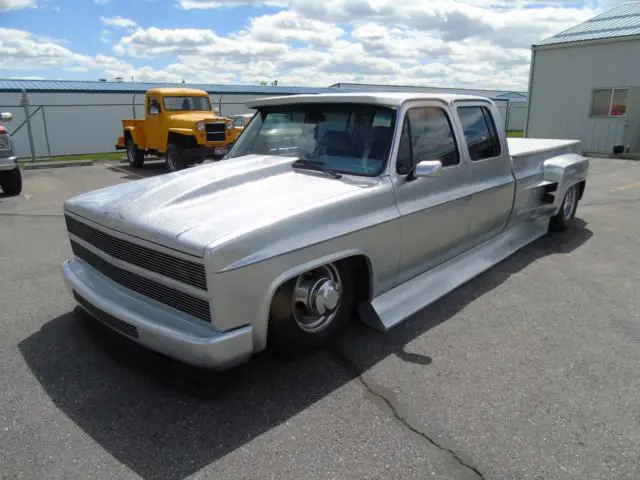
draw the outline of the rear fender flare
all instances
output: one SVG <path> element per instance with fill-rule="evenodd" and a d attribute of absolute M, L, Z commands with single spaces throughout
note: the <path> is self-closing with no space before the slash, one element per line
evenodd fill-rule
<path fill-rule="evenodd" d="M 543 174 L 544 180 L 558 185 L 553 193 L 554 199 L 553 205 L 555 214 L 559 208 L 568 189 L 576 185 L 586 182 L 589 165 L 589 160 L 581 155 L 573 153 L 568 153 L 545 160 L 543 164 Z M 580 193 L 582 196 L 583 189 Z"/>
<path fill-rule="evenodd" d="M 144 133 L 142 129 L 132 126 L 128 126 L 124 128 L 125 145 L 126 143 L 126 139 L 129 135 L 132 138 L 138 149 L 144 150 L 146 147 L 146 143 Z"/>

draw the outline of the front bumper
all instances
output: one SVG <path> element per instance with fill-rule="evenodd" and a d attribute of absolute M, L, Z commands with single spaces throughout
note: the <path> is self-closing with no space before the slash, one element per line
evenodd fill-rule
<path fill-rule="evenodd" d="M 182 151 L 190 157 L 203 157 L 224 156 L 228 151 L 228 144 L 222 142 L 218 145 L 212 146 L 203 146 L 195 148 L 186 148 Z"/>
<path fill-rule="evenodd" d="M 100 274 L 79 260 L 66 260 L 60 267 L 67 287 L 81 307 L 95 318 L 122 335 L 150 349 L 182 362 L 196 366 L 216 370 L 224 370 L 246 362 L 252 354 L 253 349 L 252 326 L 246 326 L 224 333 L 214 331 L 208 326 L 200 326 L 173 313 L 149 300 L 145 301 L 142 297 L 121 287 Z"/>
<path fill-rule="evenodd" d="M 17 165 L 17 156 L 11 156 L 9 157 L 0 157 L 0 171 L 10 170 L 14 169 Z"/>

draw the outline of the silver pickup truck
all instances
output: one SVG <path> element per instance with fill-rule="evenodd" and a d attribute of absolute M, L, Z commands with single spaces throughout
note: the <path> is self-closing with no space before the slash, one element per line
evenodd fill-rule
<path fill-rule="evenodd" d="M 4 112 L 0 114 L 0 190 L 7 195 L 19 195 L 22 190 L 22 177 L 15 152 L 15 148 L 9 133 L 2 124 L 8 122 L 12 121 L 12 115 Z"/>
<path fill-rule="evenodd" d="M 506 139 L 494 103 L 482 97 L 404 93 L 293 95 L 255 100 L 247 104 L 258 111 L 224 160 L 181 171 L 113 186 L 67 200 L 63 206 L 74 258 L 61 264 L 62 274 L 77 303 L 88 313 L 121 334 L 153 350 L 187 363 L 213 369 L 227 369 L 247 361 L 252 354 L 271 346 L 294 358 L 320 348 L 354 317 L 383 332 L 550 231 L 565 231 L 571 224 L 586 187 L 588 160 L 579 154 L 578 140 Z"/>

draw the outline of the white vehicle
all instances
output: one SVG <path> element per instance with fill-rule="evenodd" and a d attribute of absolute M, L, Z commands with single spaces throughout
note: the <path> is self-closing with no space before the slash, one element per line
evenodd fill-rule
<path fill-rule="evenodd" d="M 63 205 L 74 258 L 61 265 L 65 282 L 79 304 L 91 315 L 135 342 L 187 363 L 217 369 L 229 369 L 270 345 L 289 355 L 305 354 L 323 345 L 354 317 L 383 332 L 548 232 L 567 230 L 586 187 L 588 160 L 579 154 L 579 140 L 506 139 L 495 104 L 486 98 L 455 95 L 400 93 L 294 95 L 249 101 L 248 107 L 258 110 L 224 161 L 106 188 L 70 199 Z"/>
<path fill-rule="evenodd" d="M 12 195 L 19 195 L 22 190 L 22 181 L 21 172 L 18 165 L 17 158 L 12 140 L 6 128 L 0 124 L 0 188 L 5 194 Z M 13 119 L 11 113 L 0 113 L 0 122 L 9 122 Z"/>

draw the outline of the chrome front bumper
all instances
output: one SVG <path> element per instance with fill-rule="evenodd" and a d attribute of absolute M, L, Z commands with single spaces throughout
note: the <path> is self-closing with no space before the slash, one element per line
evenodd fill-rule
<path fill-rule="evenodd" d="M 252 354 L 253 349 L 252 330 L 251 326 L 245 326 L 226 333 L 215 332 L 209 325 L 200 325 L 190 320 L 184 319 L 153 301 L 125 289 L 98 273 L 81 260 L 66 260 L 60 267 L 67 287 L 81 307 L 92 316 L 122 335 L 148 348 L 185 363 L 215 370 L 224 370 L 246 362 Z"/>
<path fill-rule="evenodd" d="M 17 156 L 11 156 L 9 157 L 0 157 L 0 171 L 10 170 L 14 169 L 17 165 Z"/>

